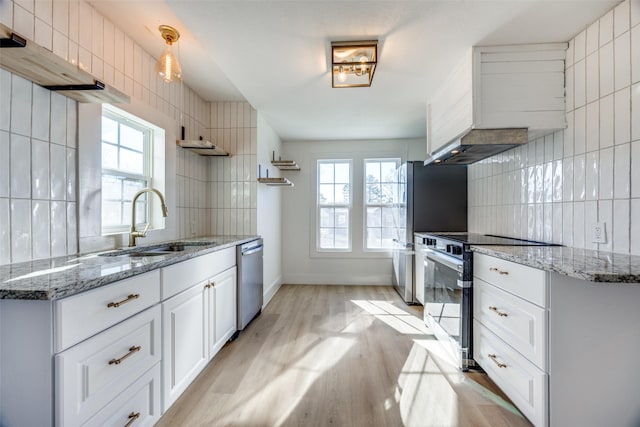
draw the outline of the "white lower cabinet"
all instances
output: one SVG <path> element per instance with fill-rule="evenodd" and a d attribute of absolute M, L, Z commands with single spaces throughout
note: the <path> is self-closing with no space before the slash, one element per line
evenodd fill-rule
<path fill-rule="evenodd" d="M 236 331 L 237 316 L 236 315 L 237 310 L 236 295 L 237 288 L 236 284 L 237 278 L 236 266 L 217 275 L 210 281 L 209 296 L 209 359 L 212 359 Z"/>
<path fill-rule="evenodd" d="M 548 375 L 499 338 L 476 320 L 474 324 L 474 357 L 476 361 L 486 371 L 489 376 L 504 392 L 533 424 L 538 426 L 546 425 L 548 394 Z"/>
<path fill-rule="evenodd" d="M 144 374 L 87 422 L 83 425 L 89 427 L 97 426 L 132 427 L 153 426 L 159 419 L 161 415 L 160 394 L 160 381 L 161 377 L 160 368 L 160 364 L 156 364 L 153 368 Z"/>
<path fill-rule="evenodd" d="M 197 285 L 167 300 L 162 303 L 163 334 L 162 353 L 163 377 L 163 411 L 167 410 L 183 392 L 209 361 L 207 335 L 208 337 L 208 308 L 207 291 L 208 281 Z"/>
<path fill-rule="evenodd" d="M 56 366 L 56 401 L 58 425 L 80 425 L 119 395 L 139 377 L 160 361 L 160 307 L 157 305 L 55 356 Z"/>

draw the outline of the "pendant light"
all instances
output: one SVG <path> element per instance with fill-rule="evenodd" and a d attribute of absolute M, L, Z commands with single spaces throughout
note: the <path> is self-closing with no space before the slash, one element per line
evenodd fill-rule
<path fill-rule="evenodd" d="M 177 58 L 172 51 L 172 45 L 177 42 L 180 36 L 179 32 L 173 27 L 166 25 L 160 25 L 158 29 L 166 43 L 165 47 L 155 66 L 156 71 L 165 82 L 170 83 L 177 81 L 181 81 L 182 77 L 181 72 L 181 68 Z"/>

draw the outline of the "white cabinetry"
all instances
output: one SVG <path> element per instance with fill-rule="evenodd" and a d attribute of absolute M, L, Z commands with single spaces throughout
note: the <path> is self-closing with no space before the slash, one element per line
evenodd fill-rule
<path fill-rule="evenodd" d="M 474 257 L 474 356 L 475 360 L 534 424 L 540 426 L 546 426 L 548 421 L 547 332 L 548 334 L 547 274 L 543 271 L 476 253 Z"/>
<path fill-rule="evenodd" d="M 164 410 L 171 406 L 204 367 L 208 364 L 207 331 L 208 300 L 205 287 L 209 283 L 201 283 L 180 294 L 169 299 L 162 303 L 163 333 L 163 404 Z"/>
<path fill-rule="evenodd" d="M 235 246 L 199 257 L 162 269 L 162 293 L 164 300 L 162 304 L 163 334 L 162 370 L 163 374 L 162 397 L 163 412 L 169 408 L 236 331 L 236 289 Z"/>
<path fill-rule="evenodd" d="M 466 53 L 461 61 L 453 70 L 445 83 L 429 102 L 427 113 L 427 151 L 431 155 L 453 140 L 459 138 L 472 129 L 491 129 L 528 128 L 530 139 L 565 128 L 564 66 L 566 43 L 482 47 L 474 47 Z"/>
<path fill-rule="evenodd" d="M 640 420 L 637 388 L 640 381 L 640 370 L 635 369 L 640 348 L 637 331 L 640 327 L 640 283 L 594 283 L 555 273 L 550 273 L 486 255 L 474 253 L 474 358 L 478 363 L 524 414 L 537 426 L 637 426 Z"/>
<path fill-rule="evenodd" d="M 209 307 L 209 359 L 213 358 L 222 347 L 233 335 L 236 331 L 237 316 L 236 291 L 237 272 L 235 266 L 223 272 L 212 278 L 208 289 Z"/>

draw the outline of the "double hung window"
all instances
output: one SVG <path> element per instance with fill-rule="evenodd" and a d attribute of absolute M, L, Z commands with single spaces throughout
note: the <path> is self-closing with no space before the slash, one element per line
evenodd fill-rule
<path fill-rule="evenodd" d="M 317 251 L 351 251 L 351 221 L 352 199 L 352 160 L 318 160 L 317 169 L 318 173 L 317 182 L 317 204 L 319 223 L 317 240 Z"/>

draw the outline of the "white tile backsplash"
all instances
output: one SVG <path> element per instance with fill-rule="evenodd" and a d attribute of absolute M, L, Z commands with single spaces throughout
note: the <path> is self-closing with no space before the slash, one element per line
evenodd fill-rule
<path fill-rule="evenodd" d="M 10 193 L 10 134 L 4 131 L 0 131 L 0 198 L 5 198 L 9 197 Z"/>
<path fill-rule="evenodd" d="M 51 250 L 50 245 L 50 202 L 41 200 L 32 200 L 32 227 L 31 231 L 32 259 L 41 259 L 50 257 Z"/>
<path fill-rule="evenodd" d="M 547 155 L 550 146 L 548 138 L 544 140 L 544 156 L 541 162 L 539 147 L 542 139 L 537 139 L 524 146 L 469 166 L 469 230 L 473 232 L 491 232 L 514 237 L 536 237 L 570 246 L 628 253 L 640 254 L 640 142 L 640 105 L 640 41 L 640 25 L 628 22 L 640 19 L 640 0 L 627 0 L 603 16 L 570 42 L 566 58 L 566 85 L 567 129 L 553 133 L 552 156 Z M 591 243 L 591 228 L 596 221 L 605 223 L 607 243 L 599 244 Z M 500 200 L 489 197 L 495 188 L 502 188 L 504 195 Z M 536 166 L 543 164 L 541 175 Z"/>
<path fill-rule="evenodd" d="M 31 116 L 32 94 L 32 84 L 26 80 L 16 75 L 12 75 L 11 102 L 10 101 L 11 117 L 11 124 L 10 129 L 13 134 L 17 134 L 27 136 L 31 136 Z"/>
<path fill-rule="evenodd" d="M 31 260 L 31 200 L 25 199 L 11 199 L 11 233 L 10 237 L 11 241 L 11 262 L 19 262 Z"/>
<path fill-rule="evenodd" d="M 50 144 L 48 142 L 32 139 L 31 144 L 31 152 L 32 156 L 31 163 L 31 175 L 32 199 L 47 200 L 50 198 L 50 186 L 49 179 L 50 175 L 49 170 L 49 148 Z"/>
<path fill-rule="evenodd" d="M 27 171 L 31 172 L 31 155 L 30 138 L 16 134 L 11 134 L 10 155 L 11 162 L 10 167 L 10 194 L 12 198 L 30 199 L 31 195 L 31 175 Z"/>

